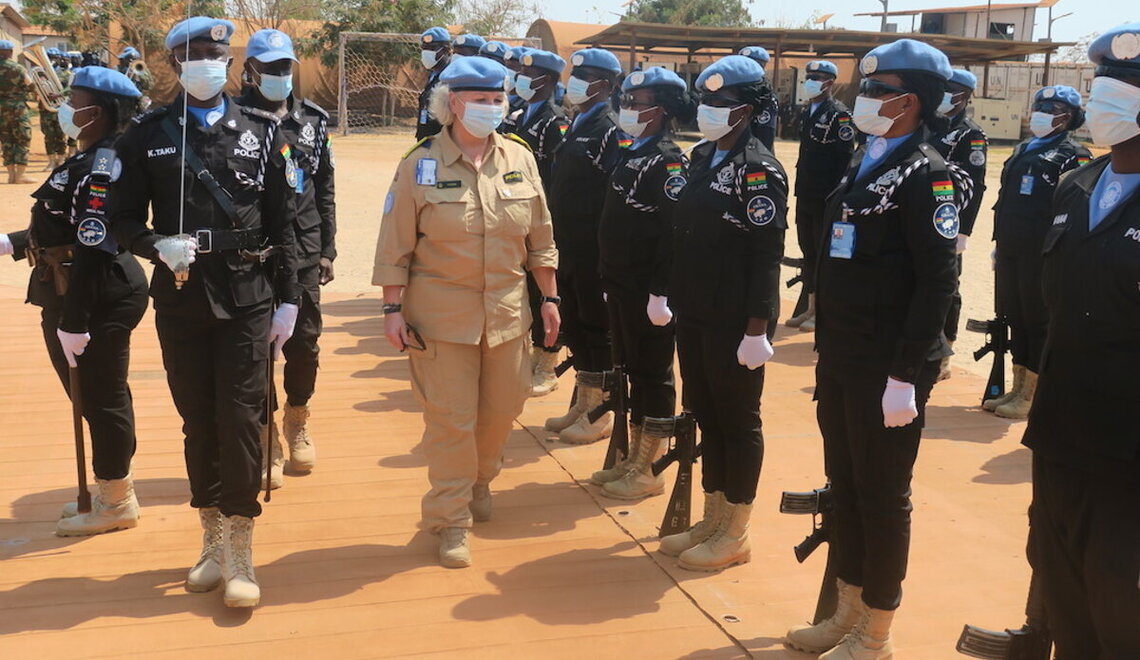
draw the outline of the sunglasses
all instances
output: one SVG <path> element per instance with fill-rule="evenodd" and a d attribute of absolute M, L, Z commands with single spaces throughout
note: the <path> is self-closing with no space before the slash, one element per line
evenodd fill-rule
<path fill-rule="evenodd" d="M 908 90 L 869 78 L 864 78 L 859 85 L 859 94 L 871 98 L 877 98 L 889 94 L 911 94 Z"/>
<path fill-rule="evenodd" d="M 811 80 L 825 82 L 832 79 L 832 77 L 826 74 L 808 74 L 806 77 L 807 80 Z"/>
<path fill-rule="evenodd" d="M 1032 107 L 1032 111 L 1038 111 L 1053 114 L 1058 114 L 1070 111 L 1071 107 L 1067 104 L 1062 102 L 1049 100 L 1035 102 Z"/>
<path fill-rule="evenodd" d="M 620 107 L 628 109 L 648 109 L 656 106 L 655 103 L 638 102 L 632 94 L 624 94 L 619 98 Z"/>
<path fill-rule="evenodd" d="M 406 324 L 406 328 L 408 332 L 409 341 L 404 345 L 408 348 L 420 351 L 426 351 L 426 345 L 422 336 L 416 328 L 409 324 Z"/>

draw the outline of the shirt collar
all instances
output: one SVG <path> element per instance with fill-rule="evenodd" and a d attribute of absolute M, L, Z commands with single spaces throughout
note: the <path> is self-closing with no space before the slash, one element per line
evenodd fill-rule
<path fill-rule="evenodd" d="M 441 153 L 442 165 L 449 167 L 453 165 L 462 158 L 463 153 L 452 137 L 450 131 L 450 127 L 444 127 L 436 137 L 439 142 Z M 485 153 L 488 156 L 494 158 L 497 153 L 501 154 L 503 150 L 503 144 L 502 140 L 506 139 L 496 133 L 492 133 L 488 138 L 489 142 L 488 149 Z"/>

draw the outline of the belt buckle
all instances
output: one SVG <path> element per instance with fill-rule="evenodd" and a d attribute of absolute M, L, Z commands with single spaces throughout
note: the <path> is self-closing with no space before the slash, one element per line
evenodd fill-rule
<path fill-rule="evenodd" d="M 194 237 L 198 244 L 197 254 L 208 254 L 213 251 L 212 238 L 212 231 L 209 229 L 199 229 L 194 232 Z"/>

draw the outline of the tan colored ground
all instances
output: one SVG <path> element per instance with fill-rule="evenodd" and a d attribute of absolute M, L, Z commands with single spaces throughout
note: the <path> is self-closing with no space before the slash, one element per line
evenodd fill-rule
<path fill-rule="evenodd" d="M 689 574 L 653 551 L 665 497 L 630 504 L 608 500 L 580 481 L 600 465 L 605 446 L 570 447 L 547 441 L 540 422 L 566 408 L 571 376 L 555 394 L 529 403 L 508 446 L 505 473 L 495 484 L 496 519 L 474 530 L 475 567 L 457 572 L 436 567 L 431 539 L 415 532 L 420 497 L 426 487 L 418 411 L 409 391 L 405 358 L 389 348 L 381 333 L 378 291 L 367 286 L 379 211 L 395 163 L 410 141 L 390 136 L 337 139 L 341 232 L 338 278 L 329 288 L 322 365 L 313 423 L 321 462 L 309 477 L 289 477 L 257 523 L 255 561 L 265 592 L 263 605 L 248 617 L 223 608 L 218 594 L 185 594 L 181 583 L 201 538 L 188 500 L 177 419 L 169 399 L 150 314 L 135 335 L 132 372 L 140 432 L 134 468 L 144 517 L 135 530 L 86 539 L 60 539 L 51 535 L 59 507 L 75 495 L 69 408 L 44 354 L 36 310 L 21 303 L 27 268 L 0 261 L 0 572 L 0 658 L 153 657 L 217 658 L 434 656 L 581 658 L 682 658 L 727 657 L 806 658 L 784 650 L 778 640 L 787 627 L 810 616 L 822 570 L 823 552 L 798 566 L 790 549 L 809 532 L 808 520 L 777 513 L 780 490 L 807 490 L 823 483 L 821 450 L 811 397 L 813 356 L 810 336 L 796 332 L 778 338 L 762 404 L 767 451 L 752 524 L 753 562 L 717 575 Z M 1018 443 L 1024 424 L 1006 422 L 976 410 L 981 378 L 961 371 L 935 389 L 915 477 L 914 542 L 905 598 L 894 628 L 899 659 L 947 659 L 964 621 L 1000 628 L 1020 625 L 1028 572 L 1024 557 L 1029 454 Z M 975 317 L 988 310 L 988 245 L 974 245 L 965 295 Z M 0 186 L 1 231 L 24 225 L 31 186 Z M 792 163 L 795 145 L 781 143 L 779 153 Z M 984 216 L 976 234 L 987 236 L 989 219 Z"/>

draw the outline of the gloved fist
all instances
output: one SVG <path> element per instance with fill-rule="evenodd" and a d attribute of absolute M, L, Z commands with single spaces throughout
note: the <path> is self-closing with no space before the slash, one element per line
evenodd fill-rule
<path fill-rule="evenodd" d="M 673 318 L 673 314 L 668 306 L 668 301 L 667 297 L 650 294 L 647 306 L 647 315 L 652 324 L 659 327 L 666 326 Z"/>
<path fill-rule="evenodd" d="M 77 368 L 77 357 L 83 354 L 91 338 L 89 333 L 72 333 L 57 329 L 56 333 L 68 365 L 73 368 Z"/>
<path fill-rule="evenodd" d="M 6 234 L 0 234 L 0 256 L 8 256 L 13 254 L 14 248 L 8 235 Z"/>
<path fill-rule="evenodd" d="M 333 263 L 331 259 L 322 256 L 319 261 L 318 270 L 319 284 L 323 286 L 334 280 L 335 278 Z"/>
<path fill-rule="evenodd" d="M 969 236 L 964 234 L 958 233 L 956 241 L 956 253 L 961 254 L 965 252 L 967 248 Z"/>
<path fill-rule="evenodd" d="M 766 334 L 753 336 L 745 335 L 740 342 L 737 353 L 738 363 L 751 370 L 755 370 L 767 362 L 774 354 L 774 350 Z"/>
<path fill-rule="evenodd" d="M 904 382 L 888 377 L 882 400 L 882 407 L 884 419 L 884 426 L 888 428 L 903 427 L 914 421 L 918 415 L 916 400 L 915 386 L 911 383 Z"/>
<path fill-rule="evenodd" d="M 186 272 L 190 264 L 194 263 L 198 246 L 196 239 L 187 235 L 177 235 L 164 237 L 155 242 L 155 246 L 159 259 L 174 273 Z"/>
<path fill-rule="evenodd" d="M 293 334 L 299 311 L 298 305 L 290 303 L 282 303 L 273 314 L 270 332 L 268 339 L 273 348 L 273 360 L 275 361 L 280 357 L 283 345 Z"/>

